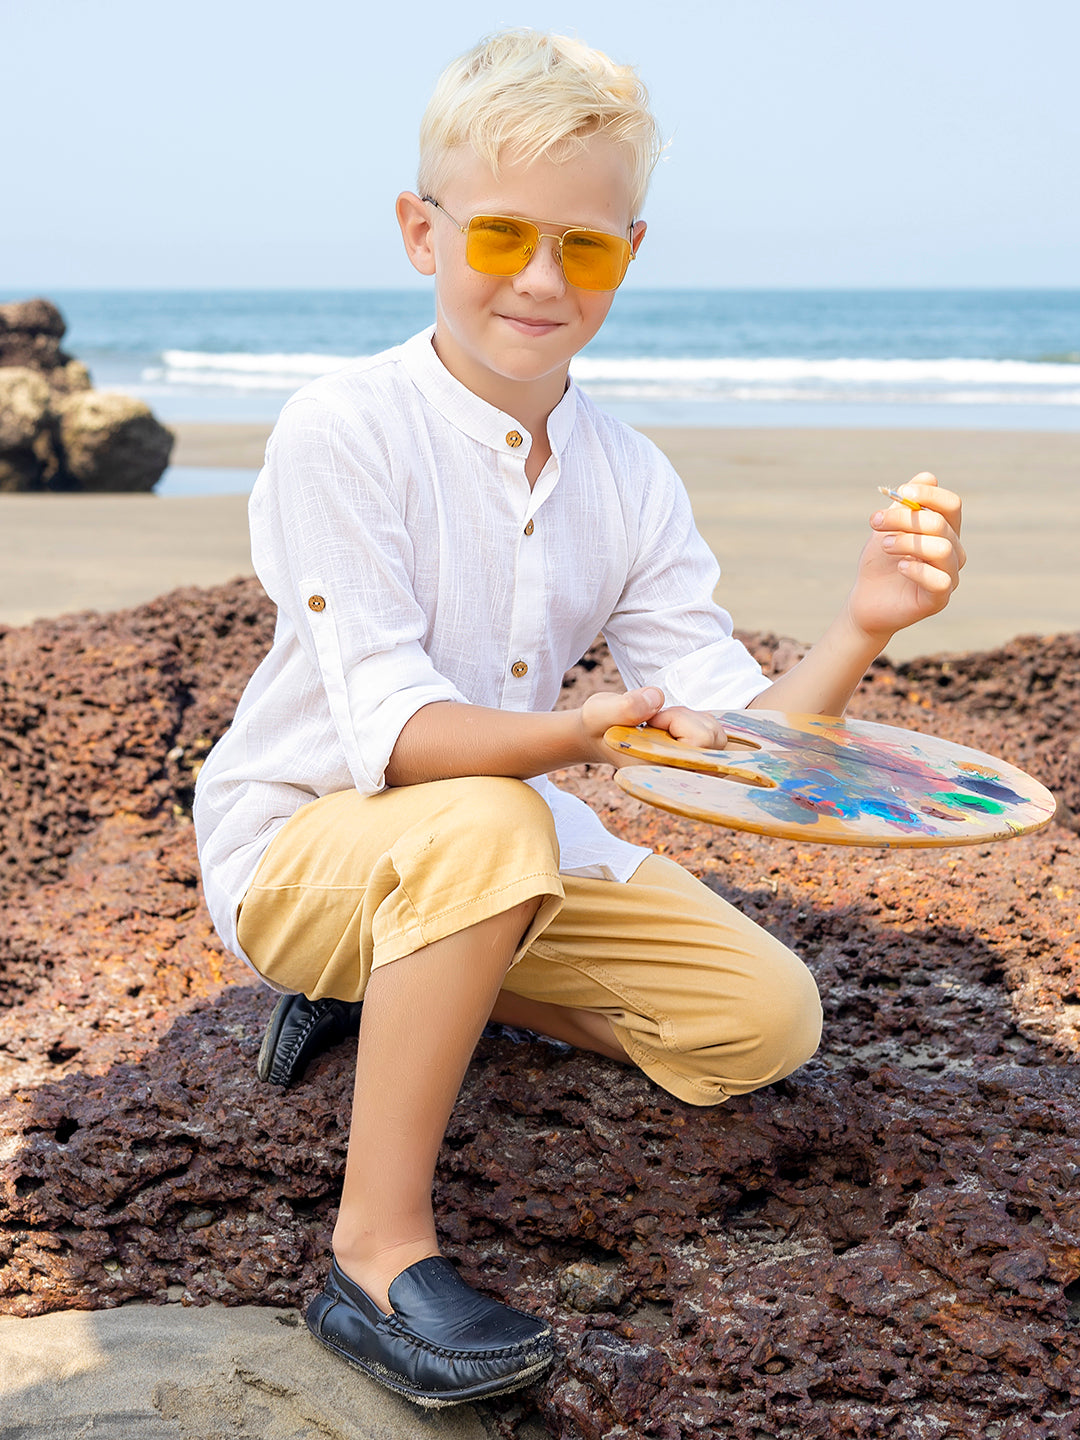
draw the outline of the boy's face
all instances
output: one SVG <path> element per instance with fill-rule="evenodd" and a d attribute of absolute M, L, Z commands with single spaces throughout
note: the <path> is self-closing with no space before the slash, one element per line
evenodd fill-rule
<path fill-rule="evenodd" d="M 512 277 L 488 276 L 471 269 L 465 259 L 466 238 L 442 210 L 413 196 L 401 196 L 397 209 L 409 257 L 420 272 L 435 275 L 437 310 L 435 348 L 446 367 L 471 390 L 500 408 L 553 408 L 563 392 L 569 360 L 597 333 L 612 304 L 614 293 L 582 290 L 566 282 L 552 241 L 544 237 L 524 270 Z M 581 154 L 560 163 L 542 157 L 530 164 L 502 163 L 498 177 L 470 150 L 461 150 L 443 192 L 434 197 L 462 225 L 476 214 L 501 214 L 535 220 L 545 236 L 575 225 L 628 237 L 631 222 L 629 177 L 623 150 L 605 136 L 591 136 Z M 635 249 L 646 227 L 639 221 L 632 239 Z"/>

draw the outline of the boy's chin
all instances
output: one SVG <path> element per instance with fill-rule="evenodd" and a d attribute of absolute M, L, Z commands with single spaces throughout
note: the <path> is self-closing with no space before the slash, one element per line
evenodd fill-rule
<path fill-rule="evenodd" d="M 565 344 L 553 343 L 554 335 L 536 339 L 515 333 L 506 326 L 498 337 L 472 337 L 471 343 L 453 343 L 440 349 L 437 335 L 436 348 L 448 369 L 468 385 L 482 385 L 488 383 L 526 385 L 563 384 L 570 363 L 578 348 Z"/>
<path fill-rule="evenodd" d="M 518 363 L 510 361 L 496 362 L 488 367 L 493 374 L 505 381 L 523 384 L 539 383 L 565 377 L 572 355 L 564 355 L 557 359 L 533 357 Z"/>

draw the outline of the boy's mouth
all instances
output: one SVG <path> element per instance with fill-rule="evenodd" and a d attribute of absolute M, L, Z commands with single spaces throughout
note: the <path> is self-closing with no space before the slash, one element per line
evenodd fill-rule
<path fill-rule="evenodd" d="M 551 333 L 562 326 L 562 322 L 549 319 L 519 317 L 505 314 L 500 317 L 519 333 L 531 336 L 539 336 Z"/>

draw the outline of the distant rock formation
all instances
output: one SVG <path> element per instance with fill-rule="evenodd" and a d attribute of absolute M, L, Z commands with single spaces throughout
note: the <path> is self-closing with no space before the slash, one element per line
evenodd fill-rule
<path fill-rule="evenodd" d="M 156 419 L 143 401 L 120 394 L 93 391 L 87 367 L 60 349 L 66 325 L 60 311 L 46 299 L 0 305 L 0 492 L 53 491 L 143 492 L 152 490 L 168 463 L 175 436 Z"/>

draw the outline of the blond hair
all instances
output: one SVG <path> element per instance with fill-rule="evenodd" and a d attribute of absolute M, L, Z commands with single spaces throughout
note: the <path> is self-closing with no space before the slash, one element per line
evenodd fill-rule
<path fill-rule="evenodd" d="M 508 157 L 527 164 L 541 156 L 560 162 L 584 147 L 587 138 L 600 132 L 625 148 L 629 161 L 633 218 L 637 217 L 662 148 L 658 127 L 650 111 L 647 91 L 632 67 L 619 65 L 573 38 L 527 29 L 511 29 L 493 35 L 451 63 L 440 76 L 421 123 L 418 185 L 421 194 L 438 196 L 452 167 L 453 150 L 468 145 L 498 176 L 500 159 Z"/>

